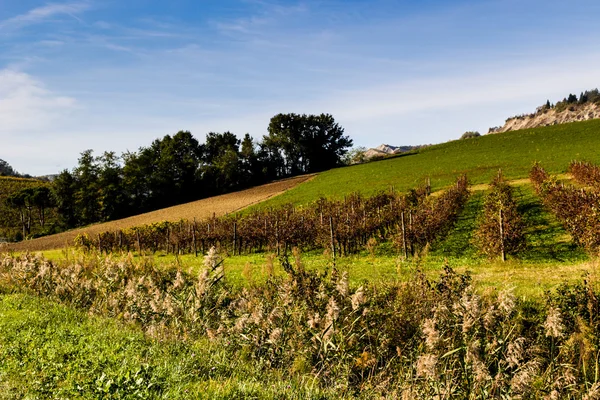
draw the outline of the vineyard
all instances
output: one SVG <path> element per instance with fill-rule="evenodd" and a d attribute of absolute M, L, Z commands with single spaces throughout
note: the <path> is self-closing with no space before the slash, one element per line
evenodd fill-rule
<path fill-rule="evenodd" d="M 591 186 L 596 189 L 600 189 L 600 167 L 591 163 L 587 162 L 574 161 L 569 164 L 568 171 L 574 178 L 579 183 Z"/>
<path fill-rule="evenodd" d="M 482 253 L 490 257 L 495 257 L 500 256 L 504 262 L 507 254 L 516 254 L 525 247 L 524 225 L 515 200 L 511 186 L 507 184 L 502 175 L 500 170 L 497 177 L 491 182 L 489 192 L 485 199 L 483 211 L 480 217 L 480 222 L 475 235 L 475 244 Z"/>
<path fill-rule="evenodd" d="M 596 187 L 588 188 L 581 188 L 559 182 L 555 177 L 552 177 L 537 163 L 531 170 L 530 178 L 537 192 L 542 199 L 545 206 L 552 211 L 571 235 L 574 241 L 592 254 L 598 254 L 600 247 L 600 195 Z M 592 183 L 598 167 L 591 164 L 574 162 L 570 166 L 570 171 L 574 172 L 573 176 L 579 183 L 588 184 Z"/>
<path fill-rule="evenodd" d="M 160 251 L 179 254 L 204 252 L 214 246 L 233 255 L 245 254 L 260 251 L 270 251 L 287 254 L 294 247 L 306 250 L 315 249 L 329 249 L 334 257 L 354 253 L 364 248 L 371 238 L 393 241 L 405 256 L 413 254 L 447 233 L 454 223 L 468 198 L 467 176 L 460 176 L 454 185 L 438 196 L 430 196 L 430 189 L 425 186 L 410 191 L 405 195 L 392 192 L 382 192 L 370 197 L 353 194 L 340 201 L 321 199 L 307 207 L 295 207 L 291 205 L 269 210 L 260 210 L 241 216 L 215 217 L 201 221 L 164 222 L 121 230 L 104 232 L 92 237 L 84 234 L 76 237 L 75 244 L 87 250 L 96 249 L 102 252 L 123 251 L 155 252 Z"/>

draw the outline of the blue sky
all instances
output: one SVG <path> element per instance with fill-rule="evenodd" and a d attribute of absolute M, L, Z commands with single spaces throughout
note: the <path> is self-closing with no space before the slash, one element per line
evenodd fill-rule
<path fill-rule="evenodd" d="M 80 152 L 91 147 L 95 152 L 136 150 L 158 137 L 188 129 L 202 142 L 207 132 L 231 131 L 242 137 L 246 132 L 257 138 L 264 136 L 270 117 L 278 113 L 331 113 L 358 145 L 372 147 L 384 143 L 395 145 L 435 143 L 456 139 L 466 130 L 486 131 L 512 115 L 529 112 L 548 99 L 556 101 L 569 94 L 600 86 L 599 2 L 584 0 L 571 2 L 549 0 L 441 1 L 344 0 L 302 1 L 244 0 L 205 1 L 93 0 L 58 2 L 0 0 L 0 157 L 20 171 L 32 174 L 49 174 L 75 166 Z"/>

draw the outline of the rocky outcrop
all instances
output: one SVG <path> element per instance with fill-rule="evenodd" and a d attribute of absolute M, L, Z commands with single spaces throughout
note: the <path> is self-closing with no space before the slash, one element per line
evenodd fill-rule
<path fill-rule="evenodd" d="M 507 119 L 504 126 L 494 128 L 490 128 L 489 133 L 498 133 L 517 130 L 540 127 L 600 118 L 600 105 L 593 103 L 585 104 L 574 104 L 562 110 L 551 108 L 540 107 L 535 113 L 531 114 L 514 117 Z"/>
<path fill-rule="evenodd" d="M 383 144 L 377 147 L 369 149 L 365 151 L 364 156 L 365 159 L 381 158 L 392 155 L 398 154 L 412 150 L 423 146 L 394 146 Z"/>

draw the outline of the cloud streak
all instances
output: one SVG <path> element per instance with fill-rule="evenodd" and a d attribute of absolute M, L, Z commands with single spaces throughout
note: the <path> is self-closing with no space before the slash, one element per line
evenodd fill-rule
<path fill-rule="evenodd" d="M 41 23 L 58 16 L 68 16 L 79 21 L 82 21 L 77 15 L 92 8 L 90 2 L 73 2 L 71 3 L 54 3 L 32 9 L 25 13 L 5 20 L 0 22 L 0 30 L 5 30 L 15 28 L 21 28 L 25 26 Z"/>

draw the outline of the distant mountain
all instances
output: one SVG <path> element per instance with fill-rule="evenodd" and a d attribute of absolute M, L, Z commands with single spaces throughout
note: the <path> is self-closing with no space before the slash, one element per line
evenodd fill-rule
<path fill-rule="evenodd" d="M 386 144 L 379 145 L 380 146 L 366 150 L 364 154 L 365 159 L 382 158 L 392 155 L 394 155 L 413 150 L 417 149 L 424 146 L 394 146 Z"/>

